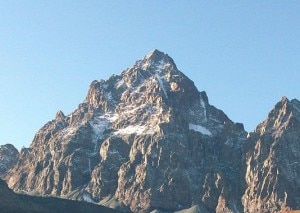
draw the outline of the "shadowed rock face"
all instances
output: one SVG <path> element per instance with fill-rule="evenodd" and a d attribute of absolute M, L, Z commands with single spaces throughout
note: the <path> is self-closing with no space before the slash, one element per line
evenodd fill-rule
<path fill-rule="evenodd" d="M 256 176 L 263 179 L 266 173 L 254 174 L 257 168 L 252 156 L 257 154 L 256 143 L 265 134 L 258 131 L 248 138 L 242 124 L 234 123 L 220 110 L 211 105 L 205 92 L 199 92 L 192 81 L 178 70 L 173 60 L 167 54 L 154 50 L 119 75 L 115 75 L 107 80 L 93 81 L 90 87 L 86 98 L 73 113 L 67 116 L 60 111 L 53 120 L 44 125 L 37 133 L 30 147 L 21 150 L 16 165 L 4 176 L 10 187 L 16 191 L 23 191 L 43 195 L 48 195 L 80 200 L 99 202 L 110 207 L 137 212 L 148 212 L 152 211 L 171 212 L 186 209 L 196 212 L 233 212 L 252 211 L 252 203 L 257 198 L 255 181 Z M 293 163 L 300 158 L 295 154 Z M 294 129 L 298 123 L 293 121 Z M 281 198 L 277 197 L 276 206 Z M 293 140 L 299 136 L 295 133 Z"/>
<path fill-rule="evenodd" d="M 245 176 L 247 188 L 243 197 L 243 201 L 245 212 L 279 212 L 283 209 L 300 209 L 300 102 L 295 99 L 291 101 L 284 97 L 269 114 L 268 118 L 256 128 L 256 131 L 249 136 L 249 146 L 247 147 L 246 164 L 246 172 Z"/>
<path fill-rule="evenodd" d="M 4 145 L 0 145 L 0 178 L 8 172 L 8 170 L 12 168 L 16 162 L 17 161 L 18 151 L 12 144 L 8 144 Z"/>
<path fill-rule="evenodd" d="M 17 212 L 28 213 L 40 213 L 63 212 L 86 213 L 86 212 L 93 213 L 99 212 L 108 213 L 114 213 L 118 212 L 118 211 L 97 205 L 75 201 L 65 200 L 56 198 L 52 198 L 48 197 L 49 198 L 35 197 L 26 195 L 22 195 L 16 194 L 8 188 L 6 183 L 0 178 L 0 212 L 5 213 L 13 213 Z"/>

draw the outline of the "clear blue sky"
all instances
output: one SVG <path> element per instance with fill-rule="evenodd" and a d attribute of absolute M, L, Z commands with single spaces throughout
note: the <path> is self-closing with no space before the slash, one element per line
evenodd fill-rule
<path fill-rule="evenodd" d="M 104 0 L 58 0 L 46 1 L 0 0 L 0 144 L 12 143 L 19 149 L 23 146 L 28 147 L 38 129 L 48 121 L 53 119 L 57 111 L 61 110 L 69 115 L 84 99 L 90 83 L 96 79 L 106 79 L 113 74 L 118 74 L 150 51 L 155 48 L 168 53 L 175 61 L 179 69 L 192 79 L 200 91 L 206 90 L 211 104 L 223 110 L 233 121 L 244 123 L 246 130 L 250 131 L 265 118 L 276 102 L 283 96 L 300 99 L 300 1 L 296 0 L 283 1 L 279 0 L 219 1 L 180 0 L 176 1 Z"/>

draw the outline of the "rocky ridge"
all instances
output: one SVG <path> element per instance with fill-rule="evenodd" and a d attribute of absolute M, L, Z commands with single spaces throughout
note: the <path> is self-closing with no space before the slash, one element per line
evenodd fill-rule
<path fill-rule="evenodd" d="M 246 171 L 245 178 L 247 187 L 242 200 L 245 212 L 280 212 L 285 209 L 300 209 L 300 121 L 300 101 L 294 99 L 290 101 L 284 96 L 281 101 L 277 103 L 273 110 L 269 113 L 268 118 L 257 127 L 255 132 L 250 134 L 246 155 L 245 163 Z"/>
<path fill-rule="evenodd" d="M 1 177 L 5 174 L 13 167 L 17 160 L 18 154 L 19 153 L 17 149 L 11 144 L 6 144 L 4 145 L 0 145 L 0 177 Z"/>
<path fill-rule="evenodd" d="M 67 116 L 60 111 L 53 120 L 49 122 L 38 131 L 30 147 L 21 150 L 17 162 L 13 168 L 5 174 L 5 178 L 11 188 L 18 191 L 45 196 L 55 196 L 92 202 L 127 211 L 140 212 L 172 212 L 189 209 L 195 212 L 254 212 L 258 209 L 265 210 L 270 207 L 275 211 L 285 208 L 297 208 L 297 191 L 290 191 L 288 187 L 278 191 L 279 183 L 297 184 L 299 179 L 299 135 L 297 131 L 299 118 L 296 110 L 300 107 L 297 100 L 287 101 L 292 107 L 286 107 L 293 111 L 283 110 L 283 104 L 277 104 L 267 120 L 257 127 L 256 132 L 247 135 L 242 124 L 234 123 L 220 110 L 211 105 L 205 92 L 199 92 L 192 81 L 178 70 L 172 58 L 158 50 L 154 50 L 119 75 L 114 75 L 107 80 L 96 81 L 92 82 L 85 100 L 74 112 Z M 268 155 L 268 147 L 276 147 L 273 142 L 279 143 L 285 137 L 289 137 L 285 152 L 293 154 L 293 158 L 285 161 L 282 167 L 277 167 L 281 177 L 269 184 L 274 175 L 274 159 L 281 158 L 280 152 L 272 151 L 272 155 Z M 284 168 L 289 168 L 287 177 Z M 290 134 L 291 125 L 294 132 Z M 288 200 L 295 195 L 296 199 Z M 266 147 L 262 152 L 261 147 Z"/>

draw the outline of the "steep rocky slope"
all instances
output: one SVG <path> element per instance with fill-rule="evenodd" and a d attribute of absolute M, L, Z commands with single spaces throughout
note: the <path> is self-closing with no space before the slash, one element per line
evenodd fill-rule
<path fill-rule="evenodd" d="M 129 208 L 136 212 L 148 212 L 152 210 L 173 211 L 189 208 L 194 206 L 211 211 L 234 211 L 242 208 L 240 198 L 243 192 L 238 184 L 242 162 L 242 148 L 247 136 L 242 124 L 235 124 L 220 110 L 209 104 L 208 99 L 205 92 L 199 92 L 192 81 L 179 71 L 171 58 L 166 54 L 156 50 L 151 52 L 143 59 L 136 62 L 134 66 L 106 80 L 92 82 L 86 99 L 74 112 L 66 117 L 62 112 L 58 112 L 55 119 L 49 122 L 39 130 L 29 148 L 21 150 L 18 161 L 13 169 L 5 176 L 10 187 L 15 190 L 45 195 L 65 197 L 75 199 L 99 202 L 123 209 Z"/>
<path fill-rule="evenodd" d="M 12 168 L 16 162 L 17 160 L 18 154 L 18 150 L 11 144 L 6 144 L 4 145 L 0 145 L 0 178 L 8 172 L 8 170 Z"/>
<path fill-rule="evenodd" d="M 246 172 L 245 176 L 247 187 L 244 195 L 242 199 L 244 206 L 244 212 L 279 212 L 285 209 L 300 209 L 300 102 L 295 99 L 290 101 L 284 96 L 281 101 L 277 103 L 275 107 L 269 114 L 267 119 L 257 127 L 255 132 L 250 135 L 246 151 Z"/>

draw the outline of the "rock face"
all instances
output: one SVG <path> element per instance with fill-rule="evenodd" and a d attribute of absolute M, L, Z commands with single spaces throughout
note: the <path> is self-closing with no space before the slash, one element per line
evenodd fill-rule
<path fill-rule="evenodd" d="M 246 157 L 246 172 L 245 176 L 247 187 L 243 198 L 244 212 L 279 212 L 285 209 L 300 209 L 300 102 L 296 99 L 289 101 L 285 96 L 282 99 L 269 114 L 268 118 L 256 128 L 255 133 L 250 134 Z"/>
<path fill-rule="evenodd" d="M 234 123 L 220 110 L 211 105 L 205 92 L 199 92 L 192 81 L 178 70 L 173 60 L 167 54 L 154 50 L 119 75 L 115 75 L 106 80 L 92 82 L 85 100 L 74 112 L 67 116 L 59 111 L 54 120 L 50 121 L 38 131 L 30 147 L 21 150 L 16 165 L 4 176 L 12 190 L 45 195 L 96 202 L 115 208 L 137 212 L 172 212 L 188 209 L 193 212 L 255 212 L 255 209 L 264 209 L 268 202 L 276 209 L 287 207 L 296 207 L 299 188 L 292 187 L 299 184 L 299 144 L 298 121 L 295 117 L 299 106 L 297 101 L 288 102 L 292 113 L 290 120 L 279 110 L 270 113 L 270 118 L 258 127 L 257 131 L 248 138 L 242 124 Z M 282 157 L 281 150 L 285 150 L 289 160 Z M 276 166 L 279 162 L 283 167 Z"/>
<path fill-rule="evenodd" d="M 0 145 L 0 178 L 6 174 L 8 170 L 12 168 L 16 162 L 17 160 L 18 154 L 18 150 L 11 144 L 7 144 L 5 145 Z"/>

